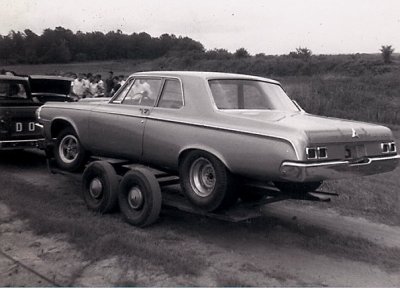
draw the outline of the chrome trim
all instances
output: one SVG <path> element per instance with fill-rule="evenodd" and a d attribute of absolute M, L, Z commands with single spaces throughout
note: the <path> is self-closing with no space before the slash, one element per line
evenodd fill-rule
<path fill-rule="evenodd" d="M 32 142 L 44 141 L 46 139 L 44 138 L 39 138 L 37 139 L 20 140 L 10 140 L 0 141 L 0 144 L 5 143 L 17 143 Z"/>
<path fill-rule="evenodd" d="M 392 155 L 394 156 L 364 158 L 365 161 L 358 163 L 354 163 L 350 161 L 343 160 L 337 161 L 331 161 L 316 163 L 308 163 L 285 161 L 281 164 L 280 170 L 282 174 L 282 179 L 298 182 L 319 181 L 333 179 L 339 179 L 354 176 L 363 176 L 392 171 L 396 168 L 400 160 L 400 155 Z M 298 169 L 298 173 L 294 174 L 286 174 L 285 172 L 287 168 L 294 168 Z"/>

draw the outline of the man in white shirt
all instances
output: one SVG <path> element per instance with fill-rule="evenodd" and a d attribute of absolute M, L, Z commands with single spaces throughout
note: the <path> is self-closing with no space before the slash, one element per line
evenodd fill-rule
<path fill-rule="evenodd" d="M 78 97 L 79 98 L 85 98 L 89 88 L 89 86 L 87 82 L 83 77 L 84 75 L 81 73 L 79 73 L 78 77 L 73 81 L 72 86 L 72 93 Z"/>

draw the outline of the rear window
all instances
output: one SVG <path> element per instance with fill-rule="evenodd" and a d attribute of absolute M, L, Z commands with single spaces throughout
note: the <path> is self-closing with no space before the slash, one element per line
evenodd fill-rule
<path fill-rule="evenodd" d="M 29 79 L 32 93 L 47 93 L 60 94 L 67 95 L 70 93 L 71 85 L 71 81 L 66 80 L 48 79 Z"/>

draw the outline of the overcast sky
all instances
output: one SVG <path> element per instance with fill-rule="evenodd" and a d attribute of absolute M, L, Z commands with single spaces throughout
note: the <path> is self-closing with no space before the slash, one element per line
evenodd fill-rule
<path fill-rule="evenodd" d="M 208 49 L 224 48 L 232 52 L 241 47 L 245 48 L 252 54 L 260 53 L 271 54 L 286 54 L 298 47 L 308 47 L 315 54 L 366 53 L 379 53 L 380 45 L 391 45 L 400 53 L 400 0 L 394 0 L 127 0 L 123 1 L 83 0 L 0 0 L 0 35 L 6 35 L 10 30 L 21 31 L 28 28 L 40 35 L 44 29 L 60 26 L 75 31 L 80 30 L 84 32 L 97 31 L 106 32 L 119 29 L 128 34 L 135 32 L 146 32 L 155 38 L 165 33 L 186 36 L 199 41 Z"/>

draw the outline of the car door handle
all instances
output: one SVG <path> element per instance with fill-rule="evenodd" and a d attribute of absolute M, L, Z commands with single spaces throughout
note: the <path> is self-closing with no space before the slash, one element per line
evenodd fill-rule
<path fill-rule="evenodd" d="M 141 111 L 141 114 L 146 115 L 148 115 L 150 113 L 150 109 L 146 108 L 142 108 L 138 109 Z"/>

